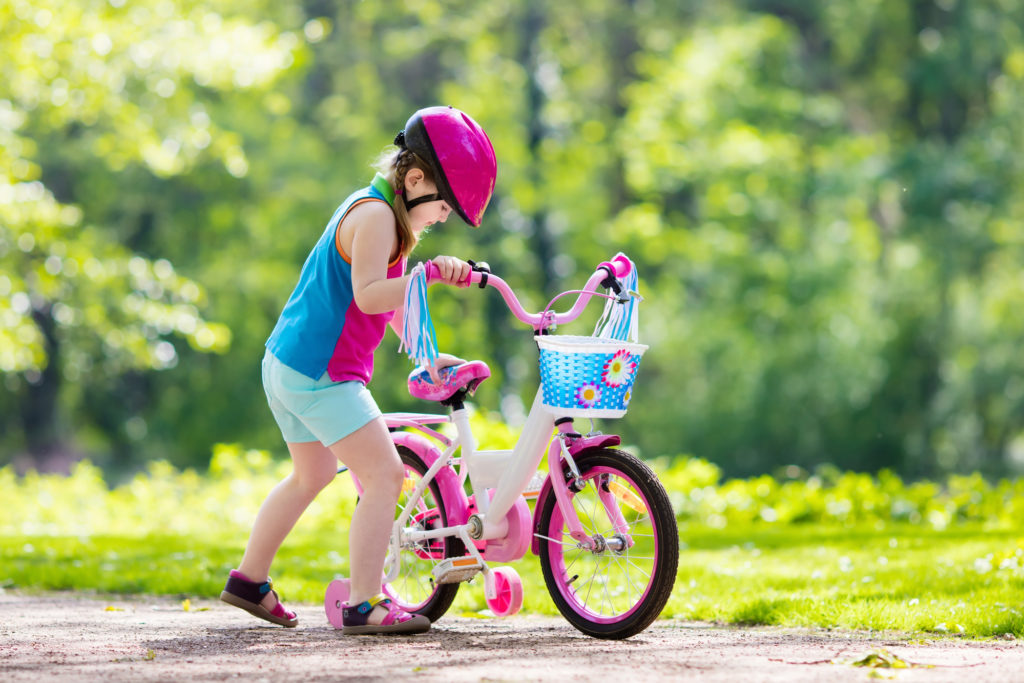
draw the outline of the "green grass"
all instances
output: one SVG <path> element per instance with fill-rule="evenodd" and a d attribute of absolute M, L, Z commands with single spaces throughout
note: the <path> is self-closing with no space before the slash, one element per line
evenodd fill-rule
<path fill-rule="evenodd" d="M 690 526 L 682 530 L 684 541 L 676 587 L 664 615 L 681 619 L 739 624 L 820 627 L 959 634 L 978 638 L 1007 633 L 1024 636 L 1024 618 L 1020 611 L 1024 579 L 1018 561 L 1022 544 L 1019 534 L 964 527 L 933 532 L 905 525 L 882 529 L 854 529 L 813 525 L 778 528 L 752 527 L 721 530 Z M 171 535 L 93 536 L 88 538 L 8 536 L 0 539 L 0 585 L 21 589 L 89 590 L 104 593 L 145 593 L 193 598 L 218 596 L 228 571 L 241 555 L 244 539 L 213 539 Z M 330 535 L 298 533 L 283 547 L 275 566 L 281 593 L 291 601 L 319 603 L 329 580 L 345 573 L 344 533 Z M 522 576 L 527 593 L 526 612 L 557 614 L 547 595 L 536 558 L 531 555 L 514 565 Z M 480 580 L 463 588 L 452 613 L 475 613 L 485 609 Z"/>
<path fill-rule="evenodd" d="M 925 482 L 906 485 L 893 476 L 838 473 L 781 481 L 769 477 L 721 482 L 714 467 L 701 461 L 683 460 L 660 468 L 679 517 L 682 545 L 676 587 L 663 616 L 720 623 L 906 631 L 984 637 L 1008 633 L 1024 638 L 1024 514 L 1024 481 L 987 483 L 979 477 L 952 478 L 944 484 Z M 241 557 L 252 519 L 267 492 L 289 469 L 263 452 L 222 445 L 215 452 L 209 473 L 180 472 L 163 463 L 111 490 L 97 468 L 82 463 L 69 477 L 31 475 L 18 479 L 9 468 L 0 468 L 0 588 L 157 594 L 189 598 L 218 596 L 228 573 Z M 284 545 L 272 570 L 285 600 L 318 604 L 329 581 L 347 573 L 347 525 L 356 495 L 345 477 L 320 494 Z M 556 614 L 543 582 L 537 558 L 529 554 L 514 566 L 525 581 L 525 612 Z M 460 590 L 453 614 L 476 614 L 486 609 L 480 579 Z"/>
<path fill-rule="evenodd" d="M 962 526 L 939 531 L 906 525 L 891 525 L 881 529 L 794 525 L 780 528 L 754 527 L 718 530 L 697 527 L 682 530 L 687 548 L 682 552 L 676 588 L 667 612 L 679 618 L 743 624 L 762 624 L 962 634 L 977 637 L 1010 633 L 1024 635 L 1021 599 L 1024 580 L 1020 562 L 1022 543 L 1020 532 L 988 531 L 979 526 Z"/>
<path fill-rule="evenodd" d="M 22 590 L 71 590 L 109 593 L 170 595 L 182 598 L 215 597 L 220 594 L 229 570 L 237 565 L 244 547 L 244 539 L 201 540 L 179 536 L 116 537 L 102 536 L 84 539 L 61 537 L 0 537 L 0 587 Z M 301 536 L 289 538 L 274 563 L 275 587 L 284 599 L 295 602 L 321 603 L 327 583 L 347 574 L 347 554 L 341 533 L 338 538 Z M 529 555 L 515 566 L 528 586 L 524 609 L 534 613 L 557 614 L 547 595 L 537 560 Z M 478 579 L 462 589 L 452 613 L 477 613 L 485 610 L 482 580 Z"/>

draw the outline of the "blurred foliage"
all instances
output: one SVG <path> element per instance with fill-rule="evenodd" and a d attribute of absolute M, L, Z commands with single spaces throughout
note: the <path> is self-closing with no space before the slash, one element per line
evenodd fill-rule
<path fill-rule="evenodd" d="M 1024 468 L 1024 277 L 1024 162 L 1017 152 L 1024 142 L 1024 4 L 1018 0 L 862 2 L 599 0 L 562 4 L 525 0 L 414 2 L 179 0 L 0 0 L 0 462 L 60 470 L 80 456 L 124 477 L 155 459 L 202 469 L 215 442 L 282 451 L 258 381 L 262 347 L 309 251 L 337 203 L 370 178 L 369 164 L 417 107 L 446 102 L 470 112 L 492 136 L 499 158 L 498 188 L 481 230 L 438 225 L 413 258 L 449 253 L 489 262 L 537 311 L 558 291 L 578 286 L 593 266 L 621 249 L 638 261 L 643 296 L 642 336 L 649 344 L 630 417 L 614 427 L 646 457 L 692 452 L 737 477 L 791 465 L 811 470 L 821 464 L 912 478 L 971 472 L 997 478 Z M 478 392 L 480 403 L 515 425 L 532 399 L 536 350 L 493 292 L 433 290 L 432 305 L 442 349 L 490 362 L 494 378 Z M 403 391 L 407 364 L 386 341 L 372 390 L 385 410 L 424 410 Z"/>
<path fill-rule="evenodd" d="M 266 495 L 290 470 L 288 463 L 274 462 L 267 451 L 246 450 L 236 445 L 218 445 L 214 450 L 208 474 L 202 476 L 189 468 L 181 472 L 165 461 L 156 461 L 122 485 L 109 490 L 99 469 L 87 461 L 77 462 L 70 476 L 31 473 L 17 479 L 9 466 L 0 471 L 1 486 L 17 506 L 0 517 L 0 535 L 56 536 L 60 535 L 82 537 L 105 535 L 119 536 L 228 534 L 245 535 Z M 339 517 L 348 518 L 354 508 L 356 496 L 352 487 L 332 486 L 314 502 L 303 517 L 302 529 L 331 532 L 337 528 Z"/>
<path fill-rule="evenodd" d="M 721 529 L 761 524 L 769 527 L 808 524 L 883 529 L 892 523 L 939 531 L 966 525 L 981 526 L 990 531 L 1015 531 L 1024 517 L 1024 481 L 989 482 L 979 475 L 952 475 L 942 482 L 922 481 L 908 484 L 888 470 L 876 476 L 839 471 L 829 465 L 810 475 L 791 467 L 788 475 L 722 480 L 720 468 L 702 459 L 679 457 L 652 462 L 668 491 L 681 528 Z M 101 470 L 88 461 L 78 462 L 69 476 L 31 472 L 19 477 L 10 466 L 0 468 L 0 495 L 10 503 L 0 515 L 0 535 L 89 537 L 96 535 L 141 536 L 160 534 L 245 536 L 266 493 L 291 470 L 287 462 L 275 461 L 267 451 L 246 449 L 236 444 L 221 444 L 215 447 L 208 473 L 200 475 L 193 469 L 179 470 L 166 461 L 156 461 L 126 482 L 109 489 Z M 357 498 L 346 474 L 317 498 L 302 518 L 300 534 L 336 534 L 340 521 L 349 518 Z M 482 444 L 490 448 L 505 445 L 494 442 Z M 488 423 L 487 417 L 477 416 L 477 422 Z"/>
<path fill-rule="evenodd" d="M 721 470 L 703 459 L 678 458 L 672 464 L 666 463 L 662 481 L 668 490 L 679 520 L 713 528 L 757 522 L 782 525 L 807 523 L 839 525 L 853 527 L 902 523 L 927 526 L 939 530 L 961 523 L 981 524 L 991 529 L 1014 529 L 1024 511 L 1024 481 L 1017 479 L 989 483 L 979 474 L 951 475 L 942 482 L 922 481 L 907 483 L 891 471 L 883 470 L 876 475 L 842 471 L 826 465 L 810 476 L 795 467 L 786 468 L 792 477 L 763 475 L 748 479 L 720 480 Z"/>

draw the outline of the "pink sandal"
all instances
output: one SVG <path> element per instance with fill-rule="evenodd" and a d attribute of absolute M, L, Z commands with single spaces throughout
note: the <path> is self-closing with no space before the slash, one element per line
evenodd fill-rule
<path fill-rule="evenodd" d="M 347 606 L 343 608 L 343 635 L 411 634 L 427 632 L 432 624 L 429 619 L 422 615 L 409 614 L 400 608 L 389 598 L 382 594 L 378 594 L 369 600 L 354 606 Z M 368 624 L 369 616 L 378 605 L 382 606 L 387 609 L 388 613 L 379 625 Z"/>
<path fill-rule="evenodd" d="M 220 597 L 222 601 L 245 610 L 257 617 L 273 623 L 287 627 L 295 627 L 299 623 L 296 614 L 286 610 L 279 599 L 273 610 L 269 610 L 261 604 L 261 600 L 269 593 L 273 593 L 276 599 L 278 595 L 273 591 L 271 579 L 262 583 L 254 582 L 237 570 L 231 570 L 226 586 Z"/>

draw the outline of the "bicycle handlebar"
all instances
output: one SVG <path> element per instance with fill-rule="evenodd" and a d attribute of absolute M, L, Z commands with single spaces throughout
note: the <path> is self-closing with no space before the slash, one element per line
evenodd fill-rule
<path fill-rule="evenodd" d="M 497 289 L 515 317 L 539 331 L 549 326 L 571 322 L 580 316 L 592 297 L 596 296 L 606 296 L 597 292 L 599 287 L 613 288 L 617 293 L 622 289 L 618 280 L 629 275 L 633 266 L 628 258 L 620 253 L 610 261 L 601 262 L 590 277 L 582 290 L 569 290 L 581 292 L 572 308 L 565 313 L 556 313 L 547 309 L 541 313 L 531 313 L 525 310 L 509 285 L 501 278 L 486 271 L 476 270 L 471 272 L 468 280 L 460 281 L 460 285 L 469 286 L 473 284 L 480 284 L 481 288 L 489 285 Z M 440 270 L 437 265 L 429 261 L 427 275 L 428 282 L 440 279 Z"/>

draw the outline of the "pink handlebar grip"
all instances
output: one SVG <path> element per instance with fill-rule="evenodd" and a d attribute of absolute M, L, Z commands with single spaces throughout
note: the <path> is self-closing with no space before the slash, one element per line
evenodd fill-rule
<path fill-rule="evenodd" d="M 440 280 L 441 276 L 440 268 L 431 261 L 428 261 L 427 266 L 427 283 Z M 475 271 L 470 273 L 469 278 L 459 282 L 459 285 L 466 286 L 480 282 L 480 273 Z"/>
<path fill-rule="evenodd" d="M 612 263 L 616 277 L 623 278 L 630 274 L 632 267 L 632 263 L 625 255 L 620 253 L 612 259 Z"/>
<path fill-rule="evenodd" d="M 609 272 L 614 273 L 614 277 L 619 278 L 623 278 L 630 274 L 633 267 L 631 261 L 624 254 L 619 253 L 610 261 L 606 261 L 599 264 L 598 269 L 607 268 Z"/>

